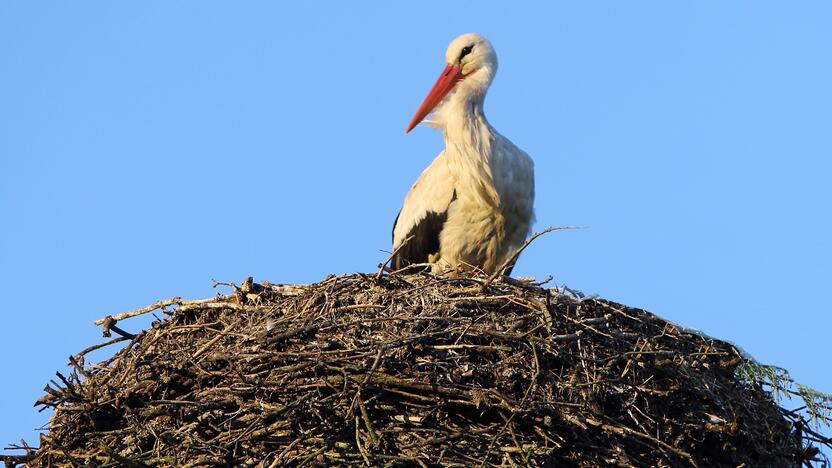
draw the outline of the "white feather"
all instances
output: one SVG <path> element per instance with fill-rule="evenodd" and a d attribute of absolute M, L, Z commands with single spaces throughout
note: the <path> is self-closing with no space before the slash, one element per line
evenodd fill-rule
<path fill-rule="evenodd" d="M 439 237 L 440 251 L 436 259 L 437 270 L 468 266 L 478 267 L 488 272 L 494 271 L 524 242 L 533 222 L 534 182 L 533 163 L 530 157 L 490 126 L 483 113 L 485 94 L 497 70 L 496 54 L 487 39 L 475 34 L 465 34 L 452 41 L 446 54 L 447 63 L 460 66 L 465 76 L 436 108 L 429 125 L 442 129 L 446 148 L 422 173 L 407 195 L 394 232 L 394 249 L 398 247 L 414 227 L 430 212 L 447 213 L 447 218 Z M 474 44 L 473 50 L 460 63 L 454 64 L 462 48 Z"/>

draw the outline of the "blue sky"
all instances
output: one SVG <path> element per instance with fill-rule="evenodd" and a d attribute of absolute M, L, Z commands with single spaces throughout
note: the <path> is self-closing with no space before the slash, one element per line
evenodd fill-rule
<path fill-rule="evenodd" d="M 34 430 L 48 417 L 31 409 L 45 384 L 73 353 L 101 339 L 93 319 L 176 295 L 196 299 L 214 294 L 210 279 L 239 282 L 249 275 L 276 283 L 313 282 L 329 274 L 373 270 L 389 248 L 391 226 L 409 184 L 442 148 L 441 134 L 422 127 L 405 136 L 404 128 L 441 69 L 446 44 L 459 33 L 477 31 L 493 40 L 501 67 L 485 105 L 490 122 L 536 160 L 538 230 L 550 225 L 587 225 L 588 230 L 555 232 L 536 241 L 522 256 L 514 274 L 555 278 L 555 282 L 650 311 L 736 343 L 763 362 L 783 366 L 804 384 L 832 393 L 830 365 L 832 224 L 829 214 L 832 143 L 832 4 L 828 2 L 638 2 L 547 2 L 508 7 L 503 3 L 425 2 L 364 6 L 355 3 L 155 2 L 0 3 L 0 274 L 6 383 L 0 390 L 0 444 L 36 439 Z M 130 331 L 147 324 L 140 320 L 121 324 Z"/>

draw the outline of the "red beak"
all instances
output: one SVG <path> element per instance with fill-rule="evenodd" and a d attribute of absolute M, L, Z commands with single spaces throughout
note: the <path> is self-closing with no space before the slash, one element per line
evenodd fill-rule
<path fill-rule="evenodd" d="M 410 132 L 416 126 L 435 108 L 450 91 L 458 81 L 460 81 L 463 77 L 460 67 L 454 66 L 449 64 L 445 68 L 416 112 L 413 118 L 407 128 L 406 133 Z"/>

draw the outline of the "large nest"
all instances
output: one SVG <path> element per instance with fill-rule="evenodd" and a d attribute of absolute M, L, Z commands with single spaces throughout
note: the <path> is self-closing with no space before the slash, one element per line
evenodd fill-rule
<path fill-rule="evenodd" d="M 134 336 L 121 330 L 110 317 L 104 327 L 121 334 L 127 345 L 106 362 L 88 366 L 80 354 L 71 360 L 75 371 L 51 386 L 39 403 L 56 409 L 39 449 L 17 459 L 33 466 L 281 466 L 361 464 L 407 466 L 465 465 L 600 466 L 796 466 L 818 453 L 806 447 L 800 431 L 758 385 L 737 379 L 735 369 L 745 360 L 732 345 L 681 329 L 650 313 L 603 300 L 577 297 L 508 278 L 488 285 L 483 278 L 443 278 L 422 274 L 332 276 L 317 284 L 297 286 L 246 283 L 232 294 L 201 301 L 164 301 L 119 318 L 161 308 L 169 316 Z"/>

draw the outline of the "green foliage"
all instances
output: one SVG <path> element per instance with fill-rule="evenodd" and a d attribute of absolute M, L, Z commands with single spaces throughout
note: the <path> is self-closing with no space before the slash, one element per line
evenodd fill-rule
<path fill-rule="evenodd" d="M 801 398 L 803 406 L 792 411 L 792 413 L 801 415 L 818 431 L 822 424 L 828 428 L 832 427 L 832 395 L 815 390 L 794 381 L 787 370 L 776 366 L 760 364 L 752 360 L 747 360 L 736 369 L 737 375 L 740 379 L 749 383 L 758 385 L 769 390 L 774 400 L 779 403 L 786 399 L 790 400 L 794 397 Z"/>

